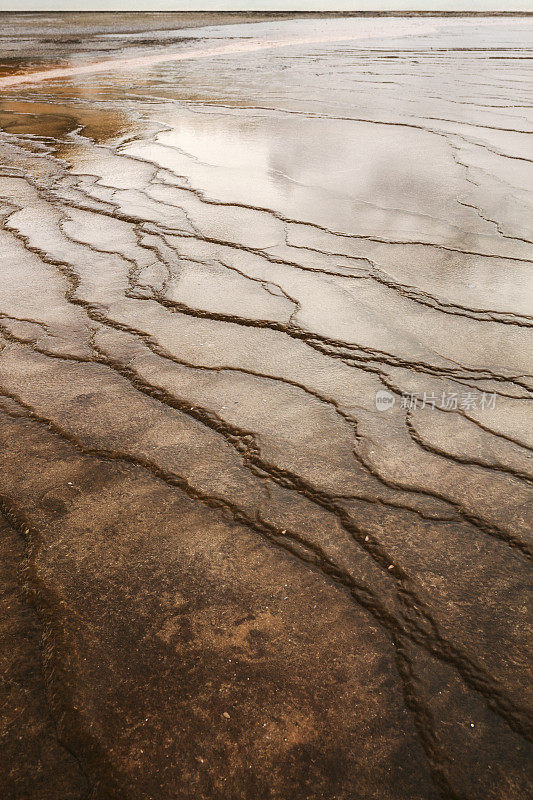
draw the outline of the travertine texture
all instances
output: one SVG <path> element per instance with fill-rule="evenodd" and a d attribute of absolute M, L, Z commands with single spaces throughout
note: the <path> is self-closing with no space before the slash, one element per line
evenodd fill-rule
<path fill-rule="evenodd" d="M 531 523 L 531 160 L 526 49 L 532 26 L 528 19 L 298 19 L 173 31 L 112 32 L 92 23 L 65 58 L 66 21 L 59 40 L 13 18 L 0 115 L 0 488 L 2 572 L 0 779 L 13 800 L 525 800 L 532 699 L 529 667 Z M 86 74 L 79 67 L 111 59 L 98 73 Z M 64 70 L 60 77 L 29 76 L 52 67 Z"/>

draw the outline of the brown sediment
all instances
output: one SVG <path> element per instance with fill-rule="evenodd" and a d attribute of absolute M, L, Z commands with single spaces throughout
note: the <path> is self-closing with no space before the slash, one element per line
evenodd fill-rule
<path fill-rule="evenodd" d="M 31 603 L 33 588 L 31 561 L 27 561 L 26 548 L 23 537 L 30 532 L 21 524 L 18 531 L 7 520 L 12 516 L 8 507 L 2 506 L 5 516 L 0 519 L 0 539 L 2 576 L 0 602 L 2 613 L 0 664 L 2 721 L 1 732 L 3 769 L 2 774 L 3 792 L 9 797 L 33 797 L 40 796 L 67 800 L 88 797 L 89 787 L 82 769 L 76 757 L 67 749 L 58 736 L 57 724 L 49 709 L 45 677 L 47 665 L 43 666 L 41 643 L 42 630 L 40 621 Z"/>
<path fill-rule="evenodd" d="M 209 59 L 170 61 L 162 38 L 150 43 L 130 77 L 116 69 L 87 81 L 76 65 L 50 83 L 13 87 L 1 103 L 0 438 L 0 504 L 6 560 L 2 586 L 16 628 L 4 631 L 7 721 L 0 770 L 13 800 L 35 779 L 47 798 L 264 798 L 520 800 L 528 796 L 527 763 L 532 731 L 529 663 L 531 529 L 530 336 L 529 132 L 522 46 L 528 21 L 481 21 L 483 42 L 469 21 L 384 22 L 378 40 L 370 22 L 352 21 L 289 22 L 221 29 Z M 405 396 L 441 397 L 456 396 L 457 407 L 407 406 Z M 98 54 L 105 37 L 95 21 L 84 53 Z M 376 394 L 385 389 L 396 401 L 387 411 L 376 410 Z M 14 754 L 21 735 L 31 742 L 29 758 L 20 763 Z M 230 42 L 251 35 L 246 51 Z M 122 57 L 133 50 L 126 33 Z"/>

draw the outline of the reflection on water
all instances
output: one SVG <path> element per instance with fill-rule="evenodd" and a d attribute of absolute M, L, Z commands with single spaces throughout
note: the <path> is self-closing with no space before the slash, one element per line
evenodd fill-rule
<path fill-rule="evenodd" d="M 55 102 L 50 103 L 29 101 L 7 101 L 0 103 L 0 126 L 2 130 L 14 135 L 49 138 L 59 140 L 81 128 L 89 138 L 96 143 L 110 141 L 132 131 L 134 124 L 130 117 L 112 108 L 104 109 L 81 108 L 77 106 L 65 105 Z M 60 154 L 60 146 L 56 152 Z"/>

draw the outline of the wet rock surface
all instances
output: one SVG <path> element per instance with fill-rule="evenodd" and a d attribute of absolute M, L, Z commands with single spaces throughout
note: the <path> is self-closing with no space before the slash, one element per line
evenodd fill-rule
<path fill-rule="evenodd" d="M 10 23 L 23 51 L 18 66 L 6 59 L 0 115 L 0 466 L 2 643 L 0 651 L 2 706 L 0 776 L 9 800 L 209 798 L 219 800 L 370 800 L 526 800 L 531 736 L 530 612 L 531 506 L 531 168 L 529 95 L 526 68 L 529 19 L 300 19 L 205 27 L 178 33 L 162 25 L 147 43 L 145 27 L 105 32 L 96 22 L 67 61 L 50 38 L 12 16 Z"/>

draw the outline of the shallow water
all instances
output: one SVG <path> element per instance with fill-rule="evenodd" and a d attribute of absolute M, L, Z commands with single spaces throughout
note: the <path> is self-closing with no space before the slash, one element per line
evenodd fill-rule
<path fill-rule="evenodd" d="M 525 798 L 530 699 L 527 665 L 531 474 L 531 194 L 529 19 L 300 19 L 177 30 L 106 30 L 99 16 L 65 49 L 66 24 L 56 17 L 40 32 L 13 15 L 4 69 L 1 126 L 0 384 L 3 512 L 29 542 L 29 587 L 46 637 L 44 677 L 61 744 L 75 754 L 98 797 L 315 798 Z M 49 754 L 18 766 L 17 782 L 40 780 L 49 797 L 81 797 L 80 777 L 42 721 L 33 746 Z"/>

